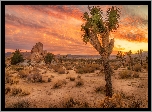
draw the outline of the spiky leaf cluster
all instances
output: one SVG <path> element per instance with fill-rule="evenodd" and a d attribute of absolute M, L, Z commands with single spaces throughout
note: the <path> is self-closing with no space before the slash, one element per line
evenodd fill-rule
<path fill-rule="evenodd" d="M 107 20 L 106 24 L 108 26 L 109 30 L 110 31 L 117 30 L 118 26 L 119 28 L 119 23 L 118 19 L 120 19 L 120 17 L 119 12 L 120 14 L 120 9 L 116 7 L 116 9 L 113 5 L 111 9 L 110 7 L 107 11 L 107 19 L 106 22 Z"/>
<path fill-rule="evenodd" d="M 88 6 L 89 11 L 89 15 L 87 12 L 84 13 L 82 18 L 85 22 L 85 23 L 81 25 L 81 31 L 85 32 L 84 33 L 82 36 L 83 40 L 85 43 L 89 42 L 89 41 L 91 34 L 95 34 L 94 35 L 105 33 L 107 30 L 111 31 L 115 30 L 119 27 L 118 22 L 118 20 L 120 16 L 119 15 L 119 11 L 117 7 L 116 9 L 113 7 L 108 9 L 107 12 L 107 20 L 103 21 L 103 15 L 102 17 L 103 13 L 101 9 L 99 8 L 101 7 L 96 6 L 90 7 Z"/>

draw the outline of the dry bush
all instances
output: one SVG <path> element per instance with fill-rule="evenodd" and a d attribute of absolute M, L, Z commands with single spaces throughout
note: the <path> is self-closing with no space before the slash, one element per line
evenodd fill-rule
<path fill-rule="evenodd" d="M 29 108 L 30 106 L 30 102 L 26 100 L 20 100 L 22 101 L 18 101 L 17 103 L 12 104 L 8 107 L 6 108 Z"/>
<path fill-rule="evenodd" d="M 42 77 L 42 75 L 41 74 L 37 72 L 33 72 L 33 73 L 28 75 L 27 80 L 30 82 L 36 83 L 37 82 L 43 82 Z"/>
<path fill-rule="evenodd" d="M 67 82 L 66 81 L 66 80 L 57 80 L 53 85 L 52 89 L 53 88 L 54 89 L 61 88 L 64 84 L 65 86 Z"/>
<path fill-rule="evenodd" d="M 51 78 L 48 78 L 48 82 L 51 82 Z"/>
<path fill-rule="evenodd" d="M 24 67 L 16 65 L 12 65 L 11 68 L 12 70 L 19 71 L 24 69 Z"/>
<path fill-rule="evenodd" d="M 23 96 L 29 95 L 30 93 L 27 89 L 23 89 L 20 87 L 15 87 L 11 88 L 11 92 L 10 90 L 11 95 L 16 96 L 16 95 Z"/>
<path fill-rule="evenodd" d="M 5 94 L 8 94 L 11 90 L 11 88 L 9 87 L 5 87 Z"/>
<path fill-rule="evenodd" d="M 52 65 L 48 67 L 54 70 L 54 72 L 58 72 L 58 69 L 62 66 L 60 65 Z"/>
<path fill-rule="evenodd" d="M 141 71 L 141 65 L 139 64 L 135 64 L 134 67 L 134 71 L 138 72 Z"/>
<path fill-rule="evenodd" d="M 58 73 L 61 74 L 65 74 L 65 70 L 61 67 L 58 69 Z"/>
<path fill-rule="evenodd" d="M 70 81 L 75 81 L 75 77 L 70 77 Z"/>
<path fill-rule="evenodd" d="M 119 64 L 115 64 L 115 66 L 113 68 L 114 70 L 118 70 L 119 67 L 120 69 L 121 65 Z"/>
<path fill-rule="evenodd" d="M 147 70 L 148 72 L 148 64 L 143 64 L 143 68 Z"/>
<path fill-rule="evenodd" d="M 81 76 L 79 75 L 76 77 L 79 79 L 81 79 Z"/>
<path fill-rule="evenodd" d="M 79 64 L 75 66 L 76 70 L 75 69 L 76 73 L 82 74 L 85 73 L 94 73 L 95 70 L 101 70 L 102 69 L 100 65 L 96 64 L 83 64 L 85 65 L 81 64 Z"/>
<path fill-rule="evenodd" d="M 60 74 L 65 74 L 65 70 L 63 69 L 62 65 L 51 65 L 50 68 L 51 68 L 55 71 L 53 72 L 58 72 Z"/>
<path fill-rule="evenodd" d="M 139 78 L 139 73 L 138 72 L 134 72 L 133 75 L 134 78 Z"/>
<path fill-rule="evenodd" d="M 19 79 L 16 77 L 14 77 L 11 75 L 10 74 L 7 70 L 5 73 L 5 84 L 9 83 L 9 84 L 13 85 L 11 84 L 18 84 L 19 83 Z"/>
<path fill-rule="evenodd" d="M 29 71 L 27 70 L 20 70 L 18 74 L 19 77 L 22 78 L 27 78 L 28 74 L 29 76 Z"/>
<path fill-rule="evenodd" d="M 65 63 L 64 68 L 65 66 L 66 70 L 72 70 L 73 68 L 73 66 L 71 65 L 66 65 Z"/>
<path fill-rule="evenodd" d="M 11 89 L 11 93 L 14 97 L 15 96 L 21 93 L 22 91 L 22 89 L 21 88 L 17 88 L 15 87 Z"/>
<path fill-rule="evenodd" d="M 120 79 L 124 79 L 131 78 L 132 72 L 129 70 L 123 70 L 125 71 L 120 71 L 119 74 L 118 74 Z"/>
<path fill-rule="evenodd" d="M 76 81 L 76 87 L 79 87 L 84 85 L 84 83 L 82 79 L 80 79 Z"/>
<path fill-rule="evenodd" d="M 123 92 L 117 92 L 119 93 L 114 93 L 112 97 L 113 98 L 106 97 L 100 102 L 100 106 L 98 107 L 103 108 L 139 108 L 143 107 L 143 104 L 141 100 L 139 99 L 135 99 L 135 96 L 134 95 L 130 96 L 126 96 Z"/>
<path fill-rule="evenodd" d="M 89 103 L 84 101 L 80 101 L 75 99 L 71 97 L 67 97 L 69 98 L 65 98 L 64 101 L 61 102 L 61 107 L 64 108 L 89 108 Z"/>

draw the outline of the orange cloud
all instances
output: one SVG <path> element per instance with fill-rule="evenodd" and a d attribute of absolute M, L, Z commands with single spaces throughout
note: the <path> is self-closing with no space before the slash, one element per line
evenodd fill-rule
<path fill-rule="evenodd" d="M 81 17 L 84 12 L 84 10 L 88 10 L 86 6 L 51 6 L 33 6 L 27 5 L 29 6 L 19 5 L 15 6 L 11 5 L 12 6 L 6 6 L 5 17 L 5 46 L 7 50 L 12 49 L 18 49 L 31 50 L 34 45 L 38 42 L 42 42 L 44 46 L 44 49 L 56 54 L 98 54 L 98 52 L 88 43 L 86 46 L 83 42 L 81 37 L 82 33 L 81 30 L 81 26 L 83 23 Z M 115 32 L 111 33 L 111 37 L 117 39 L 126 40 L 130 42 L 137 42 L 134 44 L 142 43 L 140 42 L 148 43 L 148 30 L 147 32 L 148 27 L 146 26 L 147 22 L 144 20 L 138 17 L 134 17 L 126 16 L 123 15 L 121 19 L 120 25 L 119 29 Z M 116 42 L 113 53 L 114 52 L 120 49 L 116 46 L 120 44 Z M 127 10 L 123 9 L 125 7 L 121 6 L 120 7 L 124 13 L 128 14 Z M 102 6 L 104 13 L 106 9 L 110 7 L 111 6 Z M 124 46 L 123 45 L 121 50 L 127 49 L 128 50 L 129 49 Z"/>

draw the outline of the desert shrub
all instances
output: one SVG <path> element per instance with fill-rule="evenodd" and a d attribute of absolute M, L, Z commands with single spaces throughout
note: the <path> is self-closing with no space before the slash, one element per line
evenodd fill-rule
<path fill-rule="evenodd" d="M 27 78 L 27 77 L 29 74 L 29 72 L 25 70 L 20 70 L 18 74 L 19 77 L 22 78 Z"/>
<path fill-rule="evenodd" d="M 49 68 L 54 70 L 54 72 L 58 72 L 58 69 L 61 68 L 61 65 L 52 65 L 50 66 L 49 67 Z"/>
<path fill-rule="evenodd" d="M 51 63 L 54 58 L 54 54 L 50 53 L 47 53 L 47 54 L 44 59 L 45 63 Z"/>
<path fill-rule="evenodd" d="M 105 91 L 105 87 L 101 86 L 97 87 L 95 87 L 95 92 L 98 93 L 102 93 L 102 95 Z"/>
<path fill-rule="evenodd" d="M 43 82 L 42 79 L 42 75 L 37 72 L 35 72 L 33 73 L 28 75 L 27 80 L 34 83 L 39 82 Z"/>
<path fill-rule="evenodd" d="M 138 72 L 141 71 L 141 65 L 139 64 L 135 64 L 134 69 L 134 71 Z"/>
<path fill-rule="evenodd" d="M 24 61 L 22 54 L 21 54 L 19 49 L 15 49 L 17 50 L 14 52 L 13 51 L 13 56 L 11 58 L 11 64 L 14 65 L 16 64 Z"/>
<path fill-rule="evenodd" d="M 129 108 L 141 108 L 142 104 L 142 100 L 141 99 L 137 99 L 137 100 L 134 99 L 131 101 L 130 102 L 128 105 Z"/>
<path fill-rule="evenodd" d="M 81 79 L 81 76 L 79 75 L 76 77 L 79 79 Z"/>
<path fill-rule="evenodd" d="M 76 83 L 76 87 L 79 87 L 84 85 L 84 84 L 83 80 L 77 80 Z"/>
<path fill-rule="evenodd" d="M 18 102 L 11 105 L 10 104 L 10 108 L 29 108 L 30 106 L 30 102 L 26 100 L 22 100 Z"/>
<path fill-rule="evenodd" d="M 127 95 L 126 97 L 125 94 L 121 92 L 122 93 L 118 92 L 120 93 L 114 93 L 112 97 L 113 98 L 106 97 L 100 102 L 100 106 L 98 107 L 103 108 L 141 108 L 142 106 L 142 101 L 138 99 L 134 99 L 136 98 L 134 96 L 130 96 L 129 100 Z"/>
<path fill-rule="evenodd" d="M 135 78 L 139 78 L 139 73 L 138 72 L 134 72 L 133 77 Z"/>
<path fill-rule="evenodd" d="M 118 70 L 119 67 L 120 69 L 120 64 L 116 64 L 113 68 L 114 70 Z"/>
<path fill-rule="evenodd" d="M 11 84 L 18 84 L 19 83 L 19 79 L 16 77 L 12 77 L 9 72 L 5 72 L 5 84 L 9 83 L 9 84 L 13 85 Z"/>
<path fill-rule="evenodd" d="M 5 87 L 5 94 L 9 93 L 11 90 L 11 88 L 9 87 Z"/>
<path fill-rule="evenodd" d="M 11 91 L 11 95 L 16 96 L 16 95 L 23 96 L 29 95 L 31 93 L 27 90 L 23 89 L 20 87 L 15 87 L 11 88 L 11 89 L 10 93 Z"/>
<path fill-rule="evenodd" d="M 85 73 L 94 73 L 95 70 L 101 70 L 101 66 L 97 64 L 83 64 L 85 65 L 81 64 L 79 64 L 75 66 L 76 70 L 75 69 L 76 73 L 82 74 Z"/>
<path fill-rule="evenodd" d="M 61 74 L 65 74 L 65 70 L 61 67 L 58 69 L 58 73 Z"/>
<path fill-rule="evenodd" d="M 120 71 L 119 74 L 119 78 L 122 79 L 131 78 L 131 76 L 132 72 L 128 70 L 123 70 L 125 71 Z"/>
<path fill-rule="evenodd" d="M 65 108 L 89 108 L 89 103 L 84 101 L 80 101 L 75 99 L 71 97 L 67 97 L 69 98 L 65 98 L 64 101 L 61 102 L 61 103 L 62 106 L 60 107 Z"/>
<path fill-rule="evenodd" d="M 51 82 L 51 78 L 48 78 L 48 82 Z"/>
<path fill-rule="evenodd" d="M 75 79 L 75 77 L 70 77 L 70 81 L 74 81 Z"/>
<path fill-rule="evenodd" d="M 55 89 L 63 87 L 62 86 L 62 85 L 66 85 L 67 81 L 66 83 L 66 80 L 57 80 L 54 84 L 52 88 Z"/>
<path fill-rule="evenodd" d="M 143 67 L 145 69 L 148 71 L 148 64 L 144 64 Z"/>
<path fill-rule="evenodd" d="M 65 63 L 64 67 L 67 69 L 65 70 L 72 70 L 72 65 L 67 65 Z"/>
<path fill-rule="evenodd" d="M 15 87 L 11 89 L 11 94 L 14 96 L 19 94 L 23 91 L 22 90 L 21 88 L 17 88 Z"/>

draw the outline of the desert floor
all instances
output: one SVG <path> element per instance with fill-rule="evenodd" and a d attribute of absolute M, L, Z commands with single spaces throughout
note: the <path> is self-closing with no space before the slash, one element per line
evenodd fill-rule
<path fill-rule="evenodd" d="M 58 73 L 44 67 L 43 68 L 39 67 L 38 70 L 39 70 L 41 75 L 42 75 L 43 82 L 32 83 L 27 81 L 26 79 L 18 78 L 19 82 L 20 83 L 14 84 L 8 84 L 10 83 L 5 84 L 5 88 L 9 87 L 10 88 L 14 88 L 16 87 L 21 88 L 26 92 L 22 95 L 12 95 L 12 93 L 11 92 L 5 93 L 5 107 L 18 108 L 11 106 L 16 104 L 19 102 L 26 101 L 31 105 L 26 107 L 35 108 L 62 108 L 79 107 L 77 108 L 84 107 L 99 108 L 106 97 L 104 91 L 105 83 L 106 85 L 104 78 L 104 73 L 99 74 L 99 70 L 97 70 L 93 73 L 78 74 L 73 70 L 67 70 L 70 72 L 67 74 L 58 74 Z M 118 70 L 114 70 L 114 74 L 112 75 L 112 79 L 113 93 L 117 93 L 120 95 L 124 102 L 126 101 L 134 101 L 136 104 L 138 99 L 142 101 L 142 103 L 139 107 L 146 108 L 148 107 L 148 75 L 147 71 L 143 70 L 142 72 L 139 72 L 139 77 L 137 78 L 120 79 L 118 76 L 119 72 L 124 70 L 126 68 L 119 68 Z M 13 71 L 8 71 L 11 73 L 11 77 L 17 77 L 18 73 Z M 83 82 L 83 84 L 79 86 L 76 86 L 76 83 L 79 81 Z M 54 84 L 59 84 L 59 87 L 54 88 Z M 74 81 L 70 80 L 70 76 L 76 79 Z M 52 78 L 50 82 L 48 82 L 48 78 Z M 81 75 L 81 78 L 76 77 Z M 28 96 L 24 94 L 29 93 Z M 133 100 L 133 96 L 136 98 Z"/>

